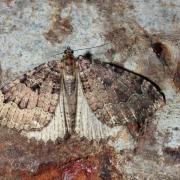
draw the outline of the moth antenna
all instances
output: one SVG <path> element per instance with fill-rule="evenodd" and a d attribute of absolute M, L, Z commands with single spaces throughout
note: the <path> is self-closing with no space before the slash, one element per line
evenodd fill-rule
<path fill-rule="evenodd" d="M 92 49 L 105 46 L 106 45 L 111 43 L 103 43 L 105 44 L 97 45 L 98 46 L 84 48 L 78 49 L 73 50 L 73 51 L 77 51 L 82 50 Z"/>
<path fill-rule="evenodd" d="M 111 43 L 105 43 L 103 44 L 92 47 L 83 48 L 79 49 L 74 49 L 76 50 L 72 49 L 74 51 L 78 51 L 83 50 L 92 49 L 105 46 L 106 45 Z M 63 52 L 58 53 L 54 55 L 53 56 L 53 57 L 61 54 L 64 54 L 64 50 Z M 69 47 L 71 46 L 66 46 Z"/>
<path fill-rule="evenodd" d="M 57 55 L 64 54 L 64 51 L 53 55 L 52 57 L 59 56 Z"/>

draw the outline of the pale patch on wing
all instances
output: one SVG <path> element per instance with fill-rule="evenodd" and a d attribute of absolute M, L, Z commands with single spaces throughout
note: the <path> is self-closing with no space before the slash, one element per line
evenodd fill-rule
<path fill-rule="evenodd" d="M 62 86 L 59 99 L 58 104 L 56 108 L 55 113 L 52 119 L 49 124 L 40 131 L 23 131 L 22 134 L 23 135 L 28 137 L 28 139 L 35 138 L 37 140 L 41 140 L 45 142 L 47 142 L 49 140 L 54 141 L 58 138 L 62 138 L 64 137 L 66 133 L 65 117 L 64 108 L 65 110 L 64 101 L 64 97 L 63 89 L 64 87 Z"/>
<path fill-rule="evenodd" d="M 119 131 L 123 129 L 119 126 L 120 127 L 112 127 L 114 128 L 109 127 L 105 124 L 104 124 L 100 121 L 97 118 L 90 108 L 84 95 L 83 94 L 82 85 L 79 76 L 78 77 L 78 86 L 77 99 L 76 124 L 75 129 L 76 133 L 78 133 L 80 137 L 85 137 L 89 139 L 90 140 L 98 140 L 107 138 L 110 136 L 116 136 Z"/>
<path fill-rule="evenodd" d="M 4 98 L 4 96 L 0 90 L 0 125 L 6 126 L 10 128 L 15 128 L 18 130 L 23 130 L 40 129 L 44 127 L 50 121 L 51 115 L 51 114 L 42 110 L 41 108 L 37 107 L 33 109 L 20 109 L 16 103 L 9 101 L 11 102 L 5 103 L 3 102 Z"/>

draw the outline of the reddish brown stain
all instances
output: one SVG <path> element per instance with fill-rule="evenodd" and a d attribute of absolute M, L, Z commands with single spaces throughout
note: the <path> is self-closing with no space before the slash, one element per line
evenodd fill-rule
<path fill-rule="evenodd" d="M 53 23 L 52 21 L 52 25 L 48 32 L 44 33 L 45 38 L 52 43 L 59 42 L 61 42 L 67 35 L 71 34 L 71 33 L 73 29 L 73 27 L 72 27 L 70 19 L 67 18 L 63 19 L 57 18 Z"/>
<path fill-rule="evenodd" d="M 162 63 L 166 66 L 171 66 L 171 54 L 169 48 L 164 44 L 160 42 L 156 42 L 152 44 L 152 48 L 157 57 L 160 59 L 161 63 Z"/>
<path fill-rule="evenodd" d="M 60 14 L 61 8 L 56 8 L 54 12 L 53 13 L 51 20 L 51 25 L 48 31 L 49 32 L 44 33 L 44 37 L 49 41 L 52 43 L 59 43 L 63 41 L 68 35 L 72 33 L 73 29 L 73 27 L 71 23 L 71 19 L 70 17 L 62 18 L 61 18 L 59 14 Z"/>
<path fill-rule="evenodd" d="M 66 166 L 63 170 L 62 175 L 62 179 L 82 180 L 94 180 L 99 179 L 99 163 L 98 159 L 94 157 L 90 157 L 90 158 L 83 160 L 79 160 Z"/>
<path fill-rule="evenodd" d="M 0 177 L 6 177 L 8 180 L 8 178 L 17 179 L 15 178 L 20 179 L 18 178 L 25 180 L 45 180 L 60 179 L 61 177 L 61 172 L 59 168 L 52 164 L 47 164 L 49 165 L 45 165 L 42 169 L 41 167 L 36 174 L 32 174 L 31 172 L 25 171 L 16 170 L 12 171 L 13 170 L 9 167 L 4 168 L 6 169 L 1 170 L 2 174 L 0 174 L 1 175 L 3 175 Z"/>
<path fill-rule="evenodd" d="M 57 165 L 53 164 L 45 164 L 41 166 L 38 170 L 36 174 L 32 174 L 31 172 L 25 171 L 11 171 L 11 168 L 7 168 L 3 170 L 3 175 L 6 175 L 6 177 L 11 178 L 21 178 L 24 180 L 50 180 L 55 179 L 66 180 L 64 179 L 73 180 L 95 180 L 99 179 L 100 171 L 100 166 L 99 159 L 96 157 L 90 157 L 86 159 L 82 159 L 72 162 L 71 162 L 66 165 L 59 167 Z"/>
<path fill-rule="evenodd" d="M 73 28 L 72 27 L 70 20 L 71 19 L 65 18 L 61 20 L 60 23 L 60 27 L 62 31 L 69 33 L 71 33 Z"/>
<path fill-rule="evenodd" d="M 55 32 L 51 29 L 46 33 L 44 33 L 44 37 L 47 38 L 45 39 L 51 42 L 53 42 L 58 41 L 58 37 Z"/>
<path fill-rule="evenodd" d="M 52 164 L 47 164 L 49 165 L 44 165 L 44 166 L 40 168 L 37 174 L 33 176 L 27 177 L 26 180 L 32 180 L 30 179 L 37 180 L 46 180 L 55 179 L 61 177 L 61 173 L 60 168 L 59 168 L 56 166 Z"/>
<path fill-rule="evenodd" d="M 152 46 L 151 46 L 154 52 L 159 60 L 163 66 L 165 74 L 169 76 L 172 80 L 175 75 L 177 66 L 177 62 L 175 58 L 174 59 L 172 50 L 169 45 L 163 42 L 162 43 L 160 39 L 154 38 L 156 39 L 152 39 L 153 41 Z"/>
<path fill-rule="evenodd" d="M 2 166 L 0 166 L 0 179 L 5 177 L 11 179 L 35 180 L 50 180 L 54 179 L 63 180 L 91 180 L 108 179 L 112 179 L 112 177 L 117 177 L 114 179 L 121 179 L 121 174 L 119 174 L 117 170 L 113 168 L 112 161 L 112 155 L 114 158 L 114 151 L 106 149 L 106 153 L 99 153 L 95 155 L 90 155 L 86 157 L 77 159 L 75 160 L 70 159 L 64 163 L 60 158 L 58 162 L 54 162 L 52 158 L 51 160 L 52 162 L 47 163 L 43 162 L 39 164 L 35 172 L 34 172 L 16 167 L 15 169 L 12 169 L 11 164 L 7 165 L 2 168 Z M 64 156 L 66 156 L 66 153 L 64 153 Z M 31 167 L 30 163 L 28 167 Z"/>

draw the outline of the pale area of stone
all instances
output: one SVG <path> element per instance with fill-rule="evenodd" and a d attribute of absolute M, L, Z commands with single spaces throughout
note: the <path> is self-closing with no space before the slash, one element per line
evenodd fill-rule
<path fill-rule="evenodd" d="M 48 31 L 51 25 L 52 12 L 56 9 L 49 4 L 48 0 L 40 1 L 33 1 L 33 2 L 18 0 L 16 0 L 11 2 L 11 7 L 7 7 L 4 1 L 0 1 L 0 42 L 2 42 L 0 45 L 0 57 L 2 68 L 5 69 L 9 68 L 15 73 L 19 74 L 36 66 L 41 63 L 49 61 L 60 57 L 54 55 L 58 53 L 63 52 L 66 47 L 69 46 L 73 49 L 77 49 L 81 48 L 92 47 L 105 43 L 102 35 L 104 31 L 103 18 L 102 16 L 99 22 L 99 16 L 98 11 L 96 7 L 92 5 L 88 5 L 85 3 L 77 3 L 77 4 L 73 2 L 67 5 L 60 13 L 60 18 L 67 18 L 71 19 L 73 27 L 73 33 L 66 37 L 64 41 L 61 43 L 52 44 L 46 40 L 43 34 Z M 105 59 L 105 52 L 107 47 L 96 49 L 92 49 L 92 51 L 95 56 L 103 56 Z M 75 54 L 77 56 L 86 52 L 86 50 L 82 51 L 76 51 Z M 17 11 L 17 15 L 13 14 Z M 83 17 L 89 17 L 87 18 L 81 18 Z"/>
<path fill-rule="evenodd" d="M 42 63 L 43 55 L 46 50 L 52 46 L 44 39 L 43 33 L 49 28 L 51 21 L 50 22 L 51 17 L 52 7 L 49 5 L 48 0 L 40 1 L 32 2 L 34 1 L 27 1 L 17 0 L 13 1 L 9 7 L 6 5 L 6 1 L 1 0 L 0 3 L 0 57 L 2 68 L 5 69 L 10 68 L 14 72 L 18 73 L 23 72 L 38 64 Z"/>
<path fill-rule="evenodd" d="M 141 179 L 163 180 L 167 179 L 178 180 L 180 176 L 180 170 L 179 172 L 180 166 L 179 164 L 173 164 L 175 165 L 169 164 L 169 165 L 165 163 L 163 157 L 155 160 L 146 159 L 139 155 L 140 156 L 136 156 L 132 157 L 132 161 L 124 164 L 123 169 L 124 172 L 126 172 L 126 179 L 130 179 L 143 180 Z M 122 164 L 119 164 L 119 166 L 122 166 Z"/>
<path fill-rule="evenodd" d="M 62 10 L 61 14 L 61 18 L 72 17 L 73 33 L 69 36 L 66 39 L 64 43 L 65 46 L 71 46 L 73 50 L 74 49 L 84 48 L 91 47 L 105 43 L 103 38 L 104 37 L 100 35 L 104 32 L 104 25 L 103 20 L 105 20 L 105 18 L 101 16 L 100 15 L 96 6 L 85 4 L 87 3 L 77 3 L 71 2 L 67 7 Z M 99 49 L 92 49 L 96 55 L 99 52 L 102 56 L 102 51 L 104 51 L 104 47 Z M 81 50 L 83 51 L 75 52 L 75 56 L 77 54 L 79 55 L 81 52 L 82 54 L 86 52 L 86 50 Z"/>
<path fill-rule="evenodd" d="M 95 114 L 92 111 L 89 106 L 85 97 L 84 97 L 81 83 L 79 77 L 78 78 L 78 82 L 77 101 L 77 111 L 76 118 L 75 131 L 79 137 L 85 137 L 90 140 L 94 140 L 98 141 L 102 139 L 105 139 L 109 137 L 114 137 L 116 136 L 118 132 L 126 133 L 127 135 L 127 130 L 123 127 L 117 127 L 111 128 L 104 124 L 96 118 Z M 54 117 L 52 119 L 49 124 L 40 131 L 28 131 L 30 132 L 23 131 L 22 134 L 23 135 L 29 138 L 29 139 L 34 138 L 39 141 L 40 140 L 44 141 L 45 142 L 50 141 L 48 140 L 54 141 L 58 138 L 64 138 L 65 135 L 67 131 L 67 126 L 65 125 L 70 123 L 65 121 L 69 120 L 66 118 L 65 109 L 67 109 L 67 103 L 65 103 L 64 94 L 64 89 L 62 88 L 60 95 L 59 101 L 56 109 Z"/>
<path fill-rule="evenodd" d="M 180 1 L 178 0 L 173 1 L 171 0 L 160 0 L 162 1 L 156 0 L 151 1 L 141 0 L 130 0 L 134 6 L 133 13 L 129 15 L 131 16 L 133 14 L 134 17 L 142 27 L 144 27 L 150 31 L 156 31 L 158 32 L 163 31 L 169 33 L 167 32 L 171 32 L 175 31 L 180 28 L 180 10 L 179 12 L 180 5 Z"/>
<path fill-rule="evenodd" d="M 136 143 L 133 138 L 130 134 L 128 130 L 126 129 L 128 128 L 122 127 L 121 131 L 118 132 L 116 137 L 112 140 L 110 140 L 108 141 L 108 145 L 114 147 L 117 153 L 121 151 L 121 150 L 130 149 L 128 150 L 133 150 Z"/>
<path fill-rule="evenodd" d="M 177 94 L 171 102 L 167 102 L 167 104 L 161 111 L 157 112 L 156 117 L 157 115 L 156 119 L 158 123 L 157 132 L 156 137 L 159 143 L 162 144 L 164 140 L 164 147 L 168 147 L 173 148 L 180 147 L 180 94 Z M 170 136 L 166 139 L 163 139 L 163 137 L 166 137 L 167 132 L 169 135 Z M 159 136 L 158 134 L 163 134 L 163 136 Z"/>
<path fill-rule="evenodd" d="M 157 129 L 155 135 L 156 141 L 153 145 L 149 145 L 148 147 L 149 152 L 144 151 L 136 155 L 132 154 L 130 155 L 132 160 L 124 163 L 124 158 L 120 154 L 118 158 L 119 162 L 117 165 L 117 169 L 122 169 L 125 174 L 126 179 L 135 179 L 139 180 L 144 179 L 179 179 L 180 175 L 180 164 L 175 162 L 167 162 L 166 156 L 165 155 L 164 148 L 168 148 L 177 149 L 180 145 L 180 111 L 179 107 L 180 103 L 180 94 L 177 94 L 172 101 L 167 103 L 167 105 L 160 109 L 155 115 L 156 116 L 155 120 L 157 123 Z M 114 147 L 116 147 L 116 151 L 121 150 L 122 143 L 118 140 L 114 142 Z M 178 155 L 174 155 L 178 160 Z M 171 160 L 174 161 L 173 157 L 172 155 Z"/>

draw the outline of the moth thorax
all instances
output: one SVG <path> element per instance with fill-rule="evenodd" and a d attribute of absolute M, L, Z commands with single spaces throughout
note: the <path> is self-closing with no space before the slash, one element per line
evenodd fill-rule
<path fill-rule="evenodd" d="M 74 67 L 72 66 L 67 66 L 65 67 L 66 73 L 66 74 L 71 75 L 75 74 L 74 73 Z"/>
<path fill-rule="evenodd" d="M 73 57 L 68 57 L 67 59 L 66 57 L 65 64 L 65 70 L 66 74 L 71 75 L 75 74 L 74 73 L 75 67 L 75 62 Z"/>
<path fill-rule="evenodd" d="M 75 76 L 66 74 L 64 77 L 65 88 L 66 92 L 68 95 L 72 95 L 75 91 L 75 88 L 76 80 Z"/>

